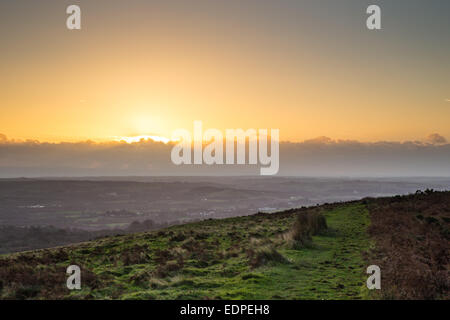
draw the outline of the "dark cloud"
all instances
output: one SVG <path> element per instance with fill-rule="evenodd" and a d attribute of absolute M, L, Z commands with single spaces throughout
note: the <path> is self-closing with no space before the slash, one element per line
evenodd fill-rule
<path fill-rule="evenodd" d="M 328 137 L 324 136 L 321 136 L 313 139 L 305 140 L 304 143 L 311 144 L 325 144 L 334 143 L 335 141 Z"/>
<path fill-rule="evenodd" d="M 437 133 L 432 133 L 434 134 L 430 134 L 427 138 L 426 141 L 432 144 L 443 144 L 447 143 L 447 142 L 446 138 L 442 136 Z"/>

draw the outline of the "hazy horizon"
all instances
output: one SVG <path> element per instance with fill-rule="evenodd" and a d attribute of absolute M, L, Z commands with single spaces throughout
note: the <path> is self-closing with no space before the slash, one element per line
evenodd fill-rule
<path fill-rule="evenodd" d="M 73 143 L 42 143 L 35 141 L 26 141 L 20 142 L 4 139 L 0 144 L 0 178 L 27 177 L 134 176 L 208 176 L 259 175 L 258 165 L 174 165 L 169 157 L 174 143 L 165 143 L 148 140 L 134 143 L 118 142 L 106 142 L 98 143 L 90 141 Z M 337 140 L 322 137 L 298 143 L 280 142 L 280 168 L 278 176 L 337 177 L 441 177 L 450 176 L 450 144 L 446 142 L 445 138 L 432 140 L 397 142 L 382 142 L 368 143 Z"/>

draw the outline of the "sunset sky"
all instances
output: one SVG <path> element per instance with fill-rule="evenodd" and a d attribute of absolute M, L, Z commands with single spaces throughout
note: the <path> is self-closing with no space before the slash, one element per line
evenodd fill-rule
<path fill-rule="evenodd" d="M 42 141 L 108 140 L 120 136 L 153 135 L 169 137 L 177 127 L 192 130 L 193 120 L 202 120 L 205 128 L 279 128 L 281 140 L 300 141 L 320 136 L 363 141 L 390 141 L 421 140 L 432 132 L 450 138 L 450 0 L 418 1 L 296 0 L 170 1 L 116 0 L 78 1 L 0 1 L 0 133 L 11 139 L 36 139 Z M 382 10 L 382 31 L 370 31 L 365 27 L 366 9 L 369 4 L 379 4 Z M 79 4 L 82 11 L 82 31 L 69 31 L 66 27 L 66 7 L 71 4 Z"/>

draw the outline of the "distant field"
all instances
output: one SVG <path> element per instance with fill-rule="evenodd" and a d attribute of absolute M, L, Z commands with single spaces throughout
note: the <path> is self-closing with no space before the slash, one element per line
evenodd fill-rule
<path fill-rule="evenodd" d="M 270 214 L 264 213 L 243 217 L 206 221 L 172 227 L 159 231 L 105 238 L 72 246 L 8 255 L 0 259 L 1 298 L 26 298 L 62 298 L 85 299 L 320 299 L 425 298 L 437 299 L 448 298 L 449 252 L 449 232 L 450 192 L 431 192 L 392 198 L 371 199 L 292 210 Z M 292 228 L 297 216 L 305 212 L 325 215 L 328 228 L 312 238 L 310 243 L 297 248 L 288 243 L 285 236 Z M 369 264 L 380 264 L 383 277 L 383 289 L 378 293 L 369 292 L 365 285 L 367 277 L 365 270 Z M 69 291 L 65 286 L 66 277 L 65 270 L 69 264 L 79 265 L 82 270 L 82 290 Z M 426 290 L 418 290 L 427 281 Z"/>
<path fill-rule="evenodd" d="M 92 231 L 126 226 L 135 221 L 151 220 L 160 225 L 177 224 L 202 220 L 206 218 L 224 218 L 247 215 L 263 210 L 271 211 L 341 201 L 357 200 L 367 196 L 376 197 L 410 193 L 422 188 L 447 189 L 450 185 L 450 179 L 343 179 L 333 179 L 273 177 L 268 178 L 254 177 L 207 177 L 138 178 L 128 177 L 122 179 L 104 177 L 90 180 L 62 179 L 0 179 L 0 225 L 25 226 L 52 226 L 63 229 L 74 228 Z"/>

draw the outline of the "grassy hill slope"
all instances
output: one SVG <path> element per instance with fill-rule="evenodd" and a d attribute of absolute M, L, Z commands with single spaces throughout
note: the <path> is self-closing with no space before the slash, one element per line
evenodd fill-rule
<path fill-rule="evenodd" d="M 354 299 L 386 297 L 378 293 L 370 295 L 365 285 L 366 267 L 374 261 L 380 264 L 387 279 L 386 283 L 390 297 L 413 298 L 417 296 L 400 296 L 398 288 L 399 282 L 392 275 L 395 269 L 385 263 L 399 252 L 391 250 L 394 242 L 385 240 L 393 230 L 386 227 L 386 222 L 398 227 L 404 225 L 403 219 L 412 219 L 413 224 L 421 225 L 426 239 L 428 232 L 438 233 L 434 240 L 444 242 L 441 247 L 448 258 L 448 215 L 450 203 L 450 192 L 385 199 L 368 199 L 352 202 L 297 209 L 271 214 L 260 213 L 252 216 L 207 221 L 171 227 L 160 231 L 110 237 L 71 246 L 6 255 L 0 258 L 0 296 L 4 299 L 44 298 L 107 299 Z M 288 237 L 298 216 L 305 213 L 319 213 L 325 216 L 328 228 L 300 246 L 294 246 Z M 412 210 L 404 212 L 401 205 L 391 205 L 398 202 L 408 204 L 430 201 L 439 201 L 438 215 L 433 220 Z M 80 265 L 82 272 L 82 289 L 70 291 L 66 287 L 66 267 L 72 264 Z M 444 298 L 448 293 L 448 283 L 444 281 L 432 286 L 433 298 Z M 444 254 L 444 261 L 429 260 L 433 267 L 443 271 L 439 277 L 448 275 L 448 261 Z M 386 211 L 392 219 L 384 220 L 382 213 L 387 206 L 396 210 Z M 424 253 L 430 243 L 421 243 Z M 411 255 L 408 259 L 421 259 L 416 255 Z M 400 248 L 404 242 L 400 241 L 396 246 Z M 408 233 L 405 238 L 417 236 Z"/>

